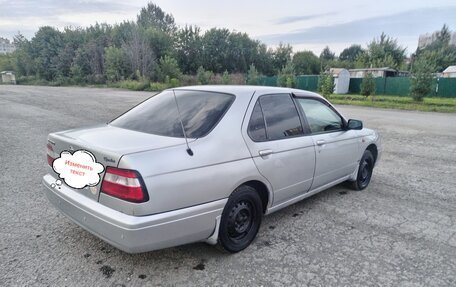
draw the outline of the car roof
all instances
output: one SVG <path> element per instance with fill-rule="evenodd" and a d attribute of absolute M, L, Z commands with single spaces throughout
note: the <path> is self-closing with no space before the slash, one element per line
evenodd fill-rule
<path fill-rule="evenodd" d="M 201 85 L 199 86 L 190 86 L 175 88 L 175 90 L 189 90 L 208 91 L 226 93 L 233 94 L 237 96 L 247 95 L 250 96 L 254 93 L 266 94 L 275 93 L 293 93 L 298 96 L 314 97 L 318 98 L 322 98 L 322 96 L 316 93 L 304 90 L 282 87 L 259 86 L 245 85 Z"/>

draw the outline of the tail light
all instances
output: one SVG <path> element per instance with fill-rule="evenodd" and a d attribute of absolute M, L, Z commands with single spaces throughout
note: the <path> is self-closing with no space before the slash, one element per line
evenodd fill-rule
<path fill-rule="evenodd" d="M 103 180 L 101 188 L 101 192 L 120 199 L 132 202 L 138 203 L 148 201 L 149 197 L 143 181 L 140 175 L 137 171 L 132 170 L 120 169 L 112 167 L 107 167 Z"/>
<path fill-rule="evenodd" d="M 50 167 L 51 166 L 52 168 L 53 162 L 57 156 L 54 151 L 53 147 L 49 142 L 47 145 L 47 161 Z"/>

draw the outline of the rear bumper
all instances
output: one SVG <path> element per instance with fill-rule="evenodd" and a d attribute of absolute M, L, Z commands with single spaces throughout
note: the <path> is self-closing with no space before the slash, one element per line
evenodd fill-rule
<path fill-rule="evenodd" d="M 221 215 L 227 199 L 220 200 L 183 209 L 147 216 L 133 216 L 122 213 L 107 207 L 63 185 L 58 189 L 50 186 L 57 180 L 50 174 L 44 176 L 42 182 L 46 188 L 45 193 L 50 202 L 64 214 L 77 224 L 91 233 L 121 250 L 130 253 L 136 253 L 143 252 L 175 246 L 207 239 L 215 230 L 217 216 Z"/>

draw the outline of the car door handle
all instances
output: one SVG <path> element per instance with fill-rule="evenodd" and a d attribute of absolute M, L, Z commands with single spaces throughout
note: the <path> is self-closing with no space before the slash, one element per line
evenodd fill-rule
<path fill-rule="evenodd" d="M 321 146 L 325 144 L 326 143 L 325 140 L 317 140 L 316 143 L 318 146 Z"/>
<path fill-rule="evenodd" d="M 267 156 L 272 154 L 273 152 L 273 151 L 268 149 L 266 150 L 260 150 L 259 153 L 260 156 L 263 157 Z"/>

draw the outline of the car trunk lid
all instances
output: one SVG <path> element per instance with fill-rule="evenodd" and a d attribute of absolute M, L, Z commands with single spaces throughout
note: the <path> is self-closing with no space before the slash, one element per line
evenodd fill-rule
<path fill-rule="evenodd" d="M 101 184 L 106 168 L 110 166 L 117 167 L 120 160 L 123 155 L 149 150 L 155 150 L 185 144 L 185 139 L 161 136 L 139 132 L 107 125 L 100 125 L 89 128 L 76 129 L 50 134 L 48 138 L 48 143 L 52 149 L 53 158 L 60 157 L 62 152 L 67 151 L 72 154 L 76 151 L 83 150 L 90 152 L 95 158 L 97 162 L 103 165 L 104 170 L 100 175 L 100 181 L 96 186 L 90 187 L 87 186 L 83 188 L 75 190 L 94 200 L 98 201 Z M 59 176 L 53 169 L 54 176 Z"/>

